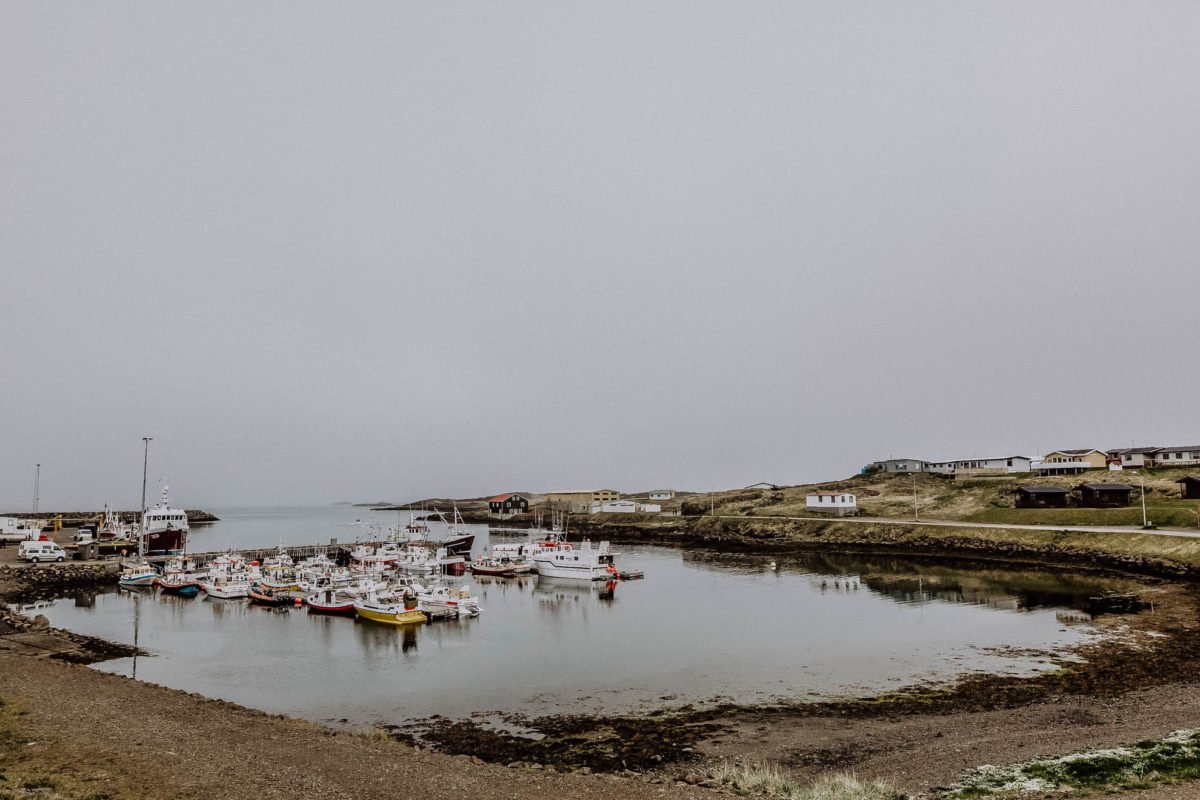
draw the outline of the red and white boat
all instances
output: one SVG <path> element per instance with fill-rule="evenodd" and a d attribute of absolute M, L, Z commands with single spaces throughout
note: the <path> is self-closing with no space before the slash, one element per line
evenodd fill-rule
<path fill-rule="evenodd" d="M 359 595 L 346 592 L 340 589 L 327 588 L 309 595 L 303 600 L 311 613 L 347 616 L 355 616 L 354 604 Z"/>

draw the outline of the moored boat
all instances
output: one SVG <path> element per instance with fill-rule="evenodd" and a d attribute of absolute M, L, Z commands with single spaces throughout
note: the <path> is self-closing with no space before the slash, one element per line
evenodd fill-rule
<path fill-rule="evenodd" d="M 568 546 L 543 551 L 534 556 L 534 563 L 539 575 L 556 578 L 594 581 L 616 576 L 617 570 L 614 561 L 616 553 L 612 551 L 608 542 L 602 542 L 597 546 L 593 546 L 590 541 L 585 540 L 579 548 Z"/>
<path fill-rule="evenodd" d="M 347 616 L 355 616 L 355 596 L 338 589 L 327 588 L 309 595 L 303 600 L 311 613 Z"/>
<path fill-rule="evenodd" d="M 353 607 L 358 617 L 369 621 L 394 625 L 421 624 L 428 621 L 427 615 L 417 608 L 417 601 L 415 597 L 400 598 L 373 593 L 354 602 Z"/>

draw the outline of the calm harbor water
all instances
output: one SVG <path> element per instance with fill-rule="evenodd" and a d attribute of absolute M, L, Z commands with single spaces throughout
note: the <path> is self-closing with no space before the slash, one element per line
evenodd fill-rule
<path fill-rule="evenodd" d="M 617 561 L 622 568 L 645 570 L 646 580 L 621 583 L 609 594 L 603 586 L 531 577 L 515 581 L 467 577 L 449 582 L 473 584 L 486 610 L 481 617 L 405 629 L 249 606 L 244 600 L 183 599 L 158 594 L 117 591 L 61 599 L 28 613 L 45 613 L 54 626 L 139 645 L 153 655 L 105 662 L 95 668 L 264 709 L 324 721 L 398 723 L 434 714 L 461 717 L 480 712 L 554 713 L 584 711 L 621 712 L 723 699 L 745 702 L 877 692 L 919 681 L 945 681 L 969 671 L 1030 672 L 1049 662 L 1029 651 L 1059 650 L 1096 634 L 1089 624 L 1064 624 L 1059 616 L 1110 585 L 1099 578 L 996 569 L 969 571 L 891 558 L 805 556 L 786 558 L 731 555 L 653 547 L 623 547 Z M 367 509 L 336 508 L 217 512 L 224 521 L 196 532 L 191 541 L 195 550 L 354 539 Z M 475 525 L 478 548 L 487 544 L 487 528 Z M 396 514 L 377 514 L 375 522 L 395 523 Z"/>

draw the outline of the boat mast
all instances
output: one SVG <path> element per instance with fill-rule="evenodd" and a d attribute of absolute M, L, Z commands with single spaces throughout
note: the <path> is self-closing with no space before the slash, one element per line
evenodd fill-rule
<path fill-rule="evenodd" d="M 152 437 L 142 437 L 144 444 L 144 459 L 143 480 L 141 498 L 141 520 L 138 541 L 138 549 L 139 561 L 144 561 L 144 550 L 146 531 L 146 491 L 148 468 L 148 444 Z"/>

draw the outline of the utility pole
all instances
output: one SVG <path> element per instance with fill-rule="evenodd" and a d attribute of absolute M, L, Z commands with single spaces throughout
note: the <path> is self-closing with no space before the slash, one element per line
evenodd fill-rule
<path fill-rule="evenodd" d="M 35 483 L 34 490 L 33 511 L 36 515 L 39 509 L 40 489 L 40 462 L 35 467 Z"/>
<path fill-rule="evenodd" d="M 917 477 L 915 473 L 912 474 L 913 484 L 913 495 L 914 517 L 914 521 L 919 521 L 918 498 Z"/>

